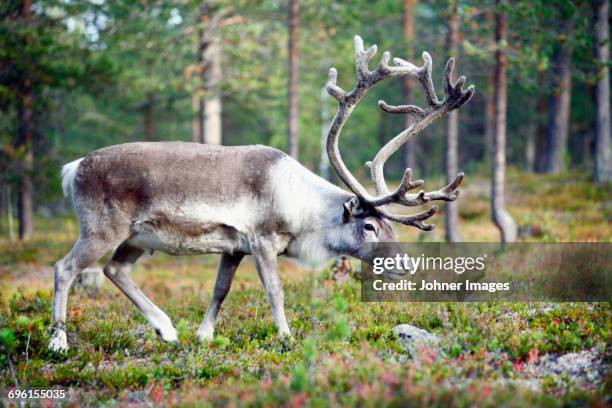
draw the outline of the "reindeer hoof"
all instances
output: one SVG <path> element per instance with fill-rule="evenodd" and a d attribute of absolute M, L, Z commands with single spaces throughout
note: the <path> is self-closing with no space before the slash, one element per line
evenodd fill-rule
<path fill-rule="evenodd" d="M 196 334 L 197 336 L 200 341 L 205 342 L 212 341 L 214 338 L 214 329 L 212 328 L 202 328 L 198 330 Z"/>
<path fill-rule="evenodd" d="M 171 326 L 162 329 L 158 328 L 155 328 L 155 332 L 160 338 L 162 340 L 166 342 L 174 343 L 175 344 L 179 344 L 178 339 L 177 332 L 175 328 Z"/>
<path fill-rule="evenodd" d="M 68 349 L 67 338 L 66 334 L 64 330 L 56 330 L 53 334 L 49 343 L 48 347 L 50 351 L 60 353 L 65 353 Z"/>
<path fill-rule="evenodd" d="M 290 331 L 279 331 L 278 335 L 280 339 L 287 341 L 291 343 L 295 342 L 295 338 L 292 335 Z"/>

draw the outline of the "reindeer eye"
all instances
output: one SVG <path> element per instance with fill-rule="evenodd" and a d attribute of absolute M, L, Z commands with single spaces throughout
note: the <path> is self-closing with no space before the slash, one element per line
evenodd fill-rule
<path fill-rule="evenodd" d="M 365 230 L 375 232 L 375 228 L 373 224 L 367 223 L 366 223 L 364 227 Z"/>

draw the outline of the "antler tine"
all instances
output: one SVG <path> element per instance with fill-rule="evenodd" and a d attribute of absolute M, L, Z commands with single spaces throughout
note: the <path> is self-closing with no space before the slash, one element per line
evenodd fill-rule
<path fill-rule="evenodd" d="M 400 223 L 404 225 L 413 226 L 420 229 L 424 231 L 431 231 L 436 226 L 433 224 L 428 224 L 421 222 L 427 219 L 434 215 L 438 210 L 438 206 L 434 206 L 429 209 L 423 212 L 417 214 L 404 216 L 400 215 L 392 214 L 380 209 L 378 210 L 381 214 L 384 217 L 391 221 Z"/>
<path fill-rule="evenodd" d="M 460 191 L 456 189 L 462 181 L 464 177 L 464 172 L 459 172 L 455 178 L 448 184 L 444 187 L 438 190 L 431 192 L 425 194 L 431 200 L 454 201 L 459 197 Z"/>
<path fill-rule="evenodd" d="M 387 205 L 392 203 L 396 203 L 404 205 L 419 205 L 430 200 L 425 196 L 426 192 L 422 190 L 415 195 L 407 195 L 407 192 L 421 186 L 425 182 L 421 180 L 412 181 L 412 171 L 410 168 L 406 168 L 400 184 L 393 193 L 389 191 L 382 174 L 376 173 L 377 180 L 374 182 L 376 191 L 379 196 L 369 201 L 370 204 L 376 207 Z M 419 204 L 406 204 L 408 198 L 412 201 L 419 200 Z M 367 162 L 365 166 L 372 167 L 372 162 Z"/>
<path fill-rule="evenodd" d="M 341 89 L 337 84 L 337 70 L 332 67 L 329 71 L 328 76 L 328 80 L 326 86 L 327 92 L 341 103 L 343 103 L 346 98 L 346 92 Z"/>
<path fill-rule="evenodd" d="M 396 57 L 392 59 L 396 66 L 398 66 L 409 67 L 410 71 L 415 74 L 416 74 L 419 69 L 420 68 L 411 63 L 406 61 L 401 58 Z"/>
<path fill-rule="evenodd" d="M 378 105 L 382 110 L 388 113 L 397 114 L 413 114 L 418 118 L 422 118 L 427 113 L 423 109 L 415 105 L 391 105 L 387 104 L 384 100 L 379 100 Z"/>
<path fill-rule="evenodd" d="M 377 45 L 372 45 L 368 50 L 364 50 L 364 44 L 362 38 L 357 35 L 354 37 L 355 59 L 356 65 L 356 69 L 358 80 L 366 79 L 370 73 L 368 66 L 369 61 L 370 61 L 377 51 Z"/>
<path fill-rule="evenodd" d="M 420 83 L 423 88 L 428 105 L 433 108 L 439 107 L 440 103 L 435 92 L 435 90 L 432 78 L 432 59 L 429 53 L 425 51 L 421 54 L 424 61 L 424 65 L 418 70 L 417 77 Z"/>
<path fill-rule="evenodd" d="M 456 109 L 469 101 L 473 95 L 475 90 L 474 85 L 470 86 L 467 90 L 463 91 L 462 88 L 466 80 L 465 76 L 461 76 L 453 85 L 452 80 L 455 66 L 455 62 L 454 58 L 449 58 L 444 71 L 443 80 L 445 97 L 444 104 L 449 104 L 449 111 Z"/>
<path fill-rule="evenodd" d="M 455 61 L 452 57 L 448 59 L 448 60 L 445 67 L 443 77 L 443 82 L 445 96 L 451 93 L 453 88 L 451 83 L 451 79 L 454 75 Z"/>

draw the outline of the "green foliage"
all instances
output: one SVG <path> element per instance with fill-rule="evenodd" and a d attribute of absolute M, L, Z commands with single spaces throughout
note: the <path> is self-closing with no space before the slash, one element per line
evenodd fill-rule
<path fill-rule="evenodd" d="M 3 328 L 0 332 L 0 345 L 2 353 L 5 357 L 15 350 L 15 335 L 11 330 L 7 328 Z"/>
<path fill-rule="evenodd" d="M 303 392 L 307 388 L 308 384 L 308 373 L 306 368 L 302 364 L 298 364 L 293 367 L 290 386 L 293 391 L 299 392 Z"/>
<path fill-rule="evenodd" d="M 231 341 L 227 338 L 220 335 L 216 335 L 218 336 L 215 336 L 213 344 L 217 347 L 223 349 L 230 345 Z"/>
<path fill-rule="evenodd" d="M 17 110 L 24 81 L 29 80 L 34 97 L 36 195 L 46 202 L 60 195 L 57 173 L 61 164 L 103 146 L 144 139 L 144 116 L 151 107 L 155 140 L 190 140 L 192 118 L 191 96 L 200 89 L 204 67 L 199 61 L 195 45 L 196 31 L 209 28 L 211 19 L 222 9 L 230 18 L 213 33 L 222 39 L 223 142 L 230 145 L 264 143 L 284 149 L 286 136 L 287 29 L 285 11 L 272 1 L 217 1 L 203 8 L 200 1 L 134 3 L 130 1 L 92 2 L 83 0 L 64 2 L 49 0 L 36 2 L 29 19 L 22 18 L 21 1 L 11 0 L 0 5 L 0 59 L 6 62 L 0 76 L 0 144 L 0 166 L 4 182 L 14 184 L 21 157 L 19 151 L 9 147 L 18 128 Z M 426 48 L 434 57 L 434 78 L 440 77 L 446 55 L 445 33 L 448 10 L 446 2 L 418 2 L 414 9 L 415 35 L 412 45 L 403 43 L 401 2 L 390 1 L 346 3 L 323 0 L 301 1 L 299 51 L 300 55 L 299 108 L 300 161 L 312 169 L 318 169 L 321 152 L 321 110 L 324 105 L 331 116 L 336 108 L 333 99 L 320 99 L 329 66 L 338 68 L 340 85 L 349 90 L 355 78 L 351 36 L 359 32 L 367 42 L 419 63 L 420 52 Z M 550 97 L 550 61 L 559 43 L 571 40 L 574 51 L 571 137 L 569 141 L 571 164 L 589 166 L 585 137 L 593 137 L 593 103 L 587 89 L 593 84 L 596 67 L 593 61 L 590 5 L 584 2 L 538 0 L 516 2 L 506 9 L 510 35 L 508 46 L 511 108 L 508 112 L 508 156 L 511 164 L 524 162 L 525 124 L 537 122 L 542 130 L 547 117 L 526 102 Z M 458 58 L 458 70 L 477 86 L 476 98 L 461 112 L 460 168 L 474 168 L 486 160 L 483 134 L 485 102 L 493 90 L 487 89 L 486 77 L 493 59 L 491 12 L 496 11 L 491 1 L 459 2 L 462 45 Z M 361 176 L 365 175 L 364 163 L 386 141 L 403 129 L 402 116 L 382 114 L 375 104 L 378 99 L 401 103 L 402 91 L 398 81 L 391 80 L 373 89 L 352 115 L 341 142 L 348 166 Z M 443 164 L 443 125 L 438 125 L 419 137 L 418 175 L 440 174 Z M 560 18 L 575 21 L 575 36 L 568 37 L 557 30 Z M 388 162 L 389 174 L 401 175 L 399 153 Z M 413 100 L 422 104 L 422 92 L 416 86 Z"/>

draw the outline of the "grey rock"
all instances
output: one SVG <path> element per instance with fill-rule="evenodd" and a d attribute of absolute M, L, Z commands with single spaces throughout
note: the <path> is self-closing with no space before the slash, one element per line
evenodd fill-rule
<path fill-rule="evenodd" d="M 534 361 L 524 365 L 521 376 L 525 378 L 502 378 L 494 382 L 504 386 L 511 385 L 516 387 L 529 388 L 535 391 L 541 390 L 544 384 L 559 390 L 565 390 L 568 386 L 593 390 L 603 382 L 606 374 L 610 370 L 610 366 L 605 362 L 606 358 L 598 346 L 587 350 L 563 354 L 556 354 L 552 353 L 539 356 Z"/>
<path fill-rule="evenodd" d="M 576 379 L 583 379 L 588 382 L 594 382 L 603 376 L 603 356 L 598 352 L 597 348 L 591 348 L 593 349 L 559 355 L 551 354 L 542 355 L 534 364 L 530 364 L 525 367 L 525 371 L 533 377 L 541 377 L 555 375 L 567 374 Z"/>
<path fill-rule="evenodd" d="M 400 342 L 406 351 L 414 358 L 418 358 L 418 349 L 426 347 L 432 349 L 438 354 L 440 353 L 440 349 L 438 348 L 439 338 L 433 334 L 426 331 L 415 326 L 407 324 L 401 324 L 396 326 L 392 329 L 394 333 L 399 339 Z"/>
<path fill-rule="evenodd" d="M 73 285 L 75 289 L 95 291 L 99 290 L 102 284 L 104 277 L 102 268 L 98 266 L 94 266 L 85 269 L 77 276 Z"/>

